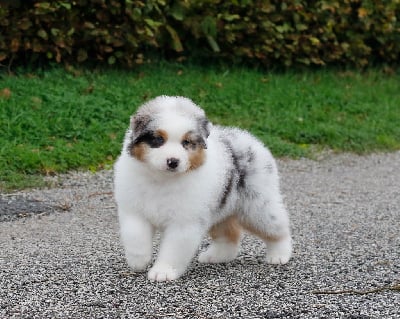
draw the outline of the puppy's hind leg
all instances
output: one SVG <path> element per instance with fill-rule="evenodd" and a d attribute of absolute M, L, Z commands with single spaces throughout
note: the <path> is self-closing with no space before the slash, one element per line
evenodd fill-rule
<path fill-rule="evenodd" d="M 243 219 L 239 220 L 244 229 L 261 238 L 265 242 L 267 249 L 266 262 L 270 264 L 285 264 L 290 260 L 292 253 L 292 241 L 290 232 L 288 215 L 285 208 L 281 202 L 276 202 L 270 203 L 264 208 L 265 209 L 252 211 L 250 215 L 245 215 Z"/>
<path fill-rule="evenodd" d="M 228 262 L 236 258 L 237 254 L 238 254 L 240 241 L 241 229 L 236 216 L 231 216 L 226 219 L 212 227 L 209 233 L 212 238 L 212 242 L 205 252 L 202 252 L 199 256 L 198 260 L 202 263 L 221 263 Z"/>

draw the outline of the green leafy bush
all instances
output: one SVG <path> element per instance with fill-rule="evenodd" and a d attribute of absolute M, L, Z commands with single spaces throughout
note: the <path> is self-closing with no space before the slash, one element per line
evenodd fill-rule
<path fill-rule="evenodd" d="M 0 13 L 0 23 L 2 30 L 2 35 L 0 39 L 0 60 L 13 59 L 25 59 L 26 63 L 44 56 L 49 60 L 53 60 L 57 62 L 83 62 L 89 60 L 106 61 L 109 65 L 118 62 L 130 66 L 136 63 L 141 63 L 143 58 L 142 51 L 147 47 L 158 47 L 156 36 L 160 31 L 160 27 L 166 24 L 159 5 L 163 1 L 126 1 L 84 0 L 82 1 L 22 1 L 16 6 L 2 5 Z"/>
<path fill-rule="evenodd" d="M 0 63 L 6 65 L 15 62 L 28 63 L 39 59 L 67 63 L 94 61 L 110 64 L 118 64 L 130 67 L 144 62 L 149 52 L 156 52 L 166 57 L 199 56 L 205 58 L 216 57 L 231 61 L 239 60 L 260 63 L 267 66 L 278 65 L 300 65 L 350 64 L 358 66 L 365 66 L 374 62 L 397 63 L 400 55 L 400 1 L 365 0 L 312 1 L 290 0 L 285 1 L 269 0 L 237 0 L 233 1 L 211 0 L 155 0 L 143 1 L 137 0 L 27 1 L 2 1 L 0 5 Z"/>

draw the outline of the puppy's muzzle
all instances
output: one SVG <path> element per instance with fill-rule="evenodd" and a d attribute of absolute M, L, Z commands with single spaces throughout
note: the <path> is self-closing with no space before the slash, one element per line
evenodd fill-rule
<path fill-rule="evenodd" d="M 167 160 L 167 164 L 168 170 L 175 170 L 178 166 L 180 161 L 178 160 L 180 159 L 172 158 L 168 158 Z"/>

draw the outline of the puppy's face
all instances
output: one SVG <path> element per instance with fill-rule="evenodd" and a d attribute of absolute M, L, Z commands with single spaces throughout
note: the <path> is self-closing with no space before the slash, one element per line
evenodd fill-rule
<path fill-rule="evenodd" d="M 206 150 L 207 146 L 206 142 L 209 132 L 208 127 L 209 123 L 205 117 L 195 119 L 178 114 L 163 112 L 154 116 L 137 114 L 132 119 L 131 127 L 132 131 L 131 143 L 128 148 L 130 155 L 136 159 L 148 165 L 151 169 L 171 173 L 184 173 L 196 169 L 202 165 L 206 158 Z"/>

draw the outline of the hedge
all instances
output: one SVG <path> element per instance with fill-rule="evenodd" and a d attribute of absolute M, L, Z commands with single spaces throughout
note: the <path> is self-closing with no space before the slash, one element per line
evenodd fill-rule
<path fill-rule="evenodd" d="M 400 53 L 400 1 L 368 0 L 312 1 L 290 0 L 285 1 L 251 0 L 234 0 L 230 1 L 214 0 L 89 0 L 61 1 L 3 0 L 0 4 L 0 62 L 3 66 L 15 63 L 30 63 L 36 61 L 54 61 L 58 63 L 71 63 L 93 61 L 108 64 L 117 64 L 129 67 L 143 63 L 151 54 L 156 53 L 162 56 L 179 58 L 186 57 L 219 58 L 229 61 L 245 61 L 270 66 L 349 64 L 362 67 L 378 62 L 398 64 Z"/>

